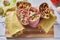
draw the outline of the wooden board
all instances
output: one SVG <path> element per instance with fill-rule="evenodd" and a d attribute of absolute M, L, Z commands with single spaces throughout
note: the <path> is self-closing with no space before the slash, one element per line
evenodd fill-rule
<path fill-rule="evenodd" d="M 37 38 L 42 37 L 54 37 L 54 28 L 52 27 L 48 33 L 46 33 L 41 29 L 36 28 L 26 27 L 26 29 L 24 29 L 22 34 L 20 36 L 19 34 L 12 36 L 14 37 L 8 37 L 7 35 L 7 38 L 34 38 L 39 37 Z"/>

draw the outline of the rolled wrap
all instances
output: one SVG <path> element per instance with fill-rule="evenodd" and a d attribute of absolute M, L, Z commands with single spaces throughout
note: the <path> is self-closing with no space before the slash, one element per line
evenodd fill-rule
<path fill-rule="evenodd" d="M 28 14 L 28 13 L 27 9 L 23 9 L 25 8 L 18 10 L 18 14 L 17 15 L 18 19 L 21 23 L 23 25 L 28 25 L 29 24 L 28 19 L 29 19 Z"/>
<path fill-rule="evenodd" d="M 40 16 L 41 15 L 39 11 L 37 11 L 39 10 L 33 7 L 30 7 L 29 10 L 29 24 L 30 26 L 35 28 L 35 26 L 36 28 L 39 22 Z M 36 15 L 34 16 L 37 16 L 32 19 L 32 16 Z M 31 12 L 32 12 L 32 13 L 31 14 Z"/>
<path fill-rule="evenodd" d="M 16 15 L 16 11 L 10 11 L 6 13 L 5 19 L 6 31 L 6 37 L 12 37 L 12 35 L 17 34 L 15 33 L 22 32 L 24 28 L 22 24 L 21 26 L 21 22 L 20 24 Z M 21 34 L 22 34 L 23 33 L 21 33 Z"/>

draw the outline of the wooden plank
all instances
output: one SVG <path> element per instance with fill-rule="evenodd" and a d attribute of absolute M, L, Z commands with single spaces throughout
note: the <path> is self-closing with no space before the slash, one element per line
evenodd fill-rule
<path fill-rule="evenodd" d="M 26 29 L 24 29 L 22 34 L 20 36 L 19 33 L 14 35 L 13 37 L 8 37 L 7 35 L 7 38 L 29 38 L 42 37 L 54 37 L 54 28 L 52 27 L 48 33 L 46 33 L 42 30 L 40 30 L 37 28 L 26 27 Z"/>

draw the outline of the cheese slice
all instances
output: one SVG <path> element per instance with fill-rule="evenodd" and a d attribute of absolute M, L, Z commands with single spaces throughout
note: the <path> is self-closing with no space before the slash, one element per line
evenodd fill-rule
<path fill-rule="evenodd" d="M 7 14 L 5 21 L 7 31 L 8 29 L 9 35 L 10 36 L 11 36 L 16 33 L 23 30 L 24 28 L 18 20 L 16 16 L 16 13 L 14 12 L 7 12 L 8 16 Z"/>
<path fill-rule="evenodd" d="M 48 19 L 42 19 L 38 25 L 38 28 L 42 28 L 46 33 L 48 33 L 50 29 L 53 25 L 55 23 L 56 17 L 53 13 L 50 13 L 50 18 Z"/>

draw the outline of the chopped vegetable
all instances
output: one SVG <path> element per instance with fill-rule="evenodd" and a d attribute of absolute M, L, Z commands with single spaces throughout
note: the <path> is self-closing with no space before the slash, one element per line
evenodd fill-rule
<path fill-rule="evenodd" d="M 4 6 L 9 6 L 10 5 L 9 1 L 5 1 L 3 2 Z"/>
<path fill-rule="evenodd" d="M 2 7 L 4 11 L 3 15 L 4 17 L 7 11 L 8 10 L 12 8 L 14 9 L 15 8 L 16 10 L 16 0 L 7 0 L 4 2 L 4 6 Z"/>
<path fill-rule="evenodd" d="M 32 5 L 28 2 L 20 1 L 21 2 L 17 2 L 17 7 L 18 9 L 23 8 L 29 9 L 28 8 Z"/>
<path fill-rule="evenodd" d="M 49 7 L 47 3 L 42 3 L 39 7 L 39 11 L 43 12 L 43 11 L 47 9 L 45 8 L 49 8 Z"/>
<path fill-rule="evenodd" d="M 51 18 L 50 17 L 50 13 L 52 12 L 53 14 L 54 12 L 52 9 L 48 8 L 43 12 L 42 11 L 42 16 L 40 17 L 47 19 Z"/>
<path fill-rule="evenodd" d="M 33 20 L 37 19 L 38 16 L 37 15 L 35 12 L 30 11 L 30 19 Z"/>

